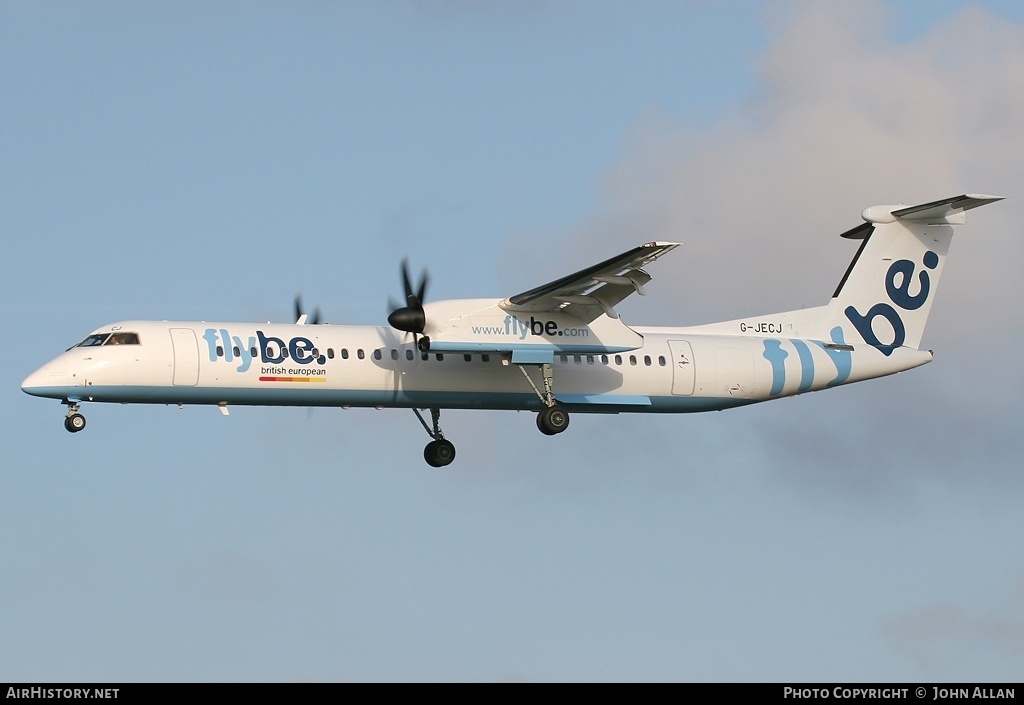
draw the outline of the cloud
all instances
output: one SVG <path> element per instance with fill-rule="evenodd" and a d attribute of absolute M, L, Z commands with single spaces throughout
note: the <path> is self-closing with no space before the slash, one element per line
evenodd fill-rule
<path fill-rule="evenodd" d="M 883 621 L 883 631 L 896 648 L 908 654 L 925 670 L 948 674 L 948 668 L 957 664 L 948 661 L 949 654 L 978 653 L 991 655 L 996 654 L 1014 657 L 1024 654 L 1024 602 L 1018 594 L 1014 600 L 986 600 L 989 610 L 969 609 L 950 601 L 936 602 L 890 616 Z"/>
<path fill-rule="evenodd" d="M 773 309 L 793 307 L 793 296 L 805 293 L 815 305 L 828 295 L 852 254 L 851 245 L 834 236 L 859 222 L 860 209 L 878 203 L 917 202 L 968 191 L 1014 191 L 1024 150 L 1016 138 L 1024 113 L 1024 30 L 977 10 L 966 10 L 914 43 L 899 45 L 885 39 L 879 20 L 884 14 L 876 4 L 797 3 L 760 62 L 758 92 L 709 129 L 681 126 L 652 104 L 624 141 L 622 156 L 607 178 L 604 198 L 612 217 L 637 218 L 657 239 L 682 239 L 689 264 L 676 282 L 658 281 L 659 292 L 669 289 L 683 301 L 693 301 L 698 292 L 715 292 L 700 307 L 749 313 L 752 293 Z M 993 222 L 1011 222 L 1007 214 L 1022 208 L 1013 202 L 980 219 L 994 232 Z M 590 244 L 611 234 L 605 228 L 587 228 L 578 234 Z M 800 290 L 788 284 L 809 279 L 816 287 Z M 1008 232 L 998 242 L 1020 251 Z"/>
<path fill-rule="evenodd" d="M 1024 254 L 1016 225 L 1024 216 L 1019 177 L 1024 151 L 1018 132 L 1024 121 L 1024 27 L 969 7 L 910 41 L 899 43 L 888 35 L 889 12 L 879 3 L 791 3 L 771 4 L 764 23 L 771 40 L 758 64 L 758 90 L 709 127 L 691 127 L 652 103 L 624 138 L 620 155 L 605 177 L 600 208 L 572 232 L 569 247 L 576 252 L 610 252 L 632 246 L 637 238 L 683 241 L 684 247 L 651 267 L 651 297 L 622 306 L 626 322 L 685 325 L 824 304 L 857 248 L 836 235 L 860 222 L 860 210 L 873 204 L 923 202 L 966 192 L 987 192 L 1011 198 L 971 213 L 957 232 L 924 345 L 938 349 L 937 362 L 903 381 L 874 383 L 871 392 L 833 396 L 830 402 L 797 400 L 779 414 L 754 416 L 739 425 L 755 434 L 749 441 L 764 444 L 777 467 L 821 474 L 824 461 L 859 474 L 857 482 L 884 483 L 914 468 L 923 473 L 972 480 L 979 468 L 1006 476 L 1022 450 L 1014 397 L 1019 390 L 1015 352 L 1023 339 L 1018 321 L 1024 290 L 1018 270 Z"/>

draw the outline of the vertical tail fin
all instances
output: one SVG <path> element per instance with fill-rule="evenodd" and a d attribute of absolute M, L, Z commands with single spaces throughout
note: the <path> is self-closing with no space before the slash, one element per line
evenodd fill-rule
<path fill-rule="evenodd" d="M 841 327 L 847 343 L 868 343 L 889 356 L 894 349 L 905 346 L 915 348 L 919 346 L 952 236 L 953 225 L 965 222 L 965 211 L 999 200 L 1000 197 L 971 194 L 914 206 L 877 206 L 866 209 L 862 214 L 865 223 L 842 234 L 846 238 L 863 240 L 862 244 L 826 309 L 829 330 Z"/>

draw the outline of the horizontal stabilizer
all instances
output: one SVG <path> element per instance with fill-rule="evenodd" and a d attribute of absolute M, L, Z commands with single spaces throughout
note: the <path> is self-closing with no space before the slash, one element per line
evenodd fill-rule
<path fill-rule="evenodd" d="M 966 194 L 955 197 L 892 211 L 892 215 L 900 219 L 926 222 L 931 221 L 944 221 L 951 216 L 957 215 L 965 211 L 1004 199 L 1002 197 L 980 194 Z"/>
<path fill-rule="evenodd" d="M 914 206 L 875 206 L 865 209 L 861 215 L 865 222 L 840 234 L 842 238 L 864 240 L 869 236 L 876 225 L 892 223 L 899 221 L 922 223 L 926 225 L 961 224 L 965 222 L 964 213 L 968 210 L 1001 200 L 1003 197 L 980 194 L 966 194 Z"/>
<path fill-rule="evenodd" d="M 969 194 L 944 199 L 937 201 L 907 207 L 903 206 L 881 205 L 868 208 L 862 212 L 862 218 L 869 226 L 859 226 L 850 231 L 843 233 L 843 237 L 858 239 L 863 237 L 860 231 L 874 224 L 886 224 L 901 221 L 907 221 L 925 224 L 961 224 L 965 222 L 965 211 L 1003 199 L 1000 197 L 978 194 Z"/>

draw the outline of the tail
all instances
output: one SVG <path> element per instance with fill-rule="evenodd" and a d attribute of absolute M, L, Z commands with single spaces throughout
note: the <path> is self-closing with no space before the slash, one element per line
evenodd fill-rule
<path fill-rule="evenodd" d="M 866 343 L 879 349 L 887 356 L 900 347 L 919 347 L 952 237 L 953 225 L 965 222 L 965 211 L 1000 200 L 994 196 L 969 194 L 915 206 L 875 206 L 862 211 L 865 223 L 842 234 L 845 238 L 862 240 L 861 246 L 823 313 L 825 326 L 834 342 L 851 344 Z"/>

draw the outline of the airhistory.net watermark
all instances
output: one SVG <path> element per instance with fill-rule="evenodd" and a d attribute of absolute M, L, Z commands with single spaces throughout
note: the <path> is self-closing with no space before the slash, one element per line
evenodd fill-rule
<path fill-rule="evenodd" d="M 11 687 L 6 688 L 6 698 L 27 699 L 117 699 L 119 688 L 60 688 L 35 686 L 31 687 Z"/>

